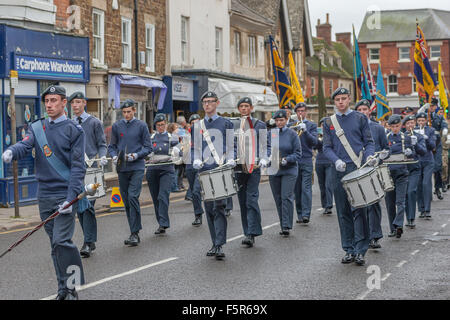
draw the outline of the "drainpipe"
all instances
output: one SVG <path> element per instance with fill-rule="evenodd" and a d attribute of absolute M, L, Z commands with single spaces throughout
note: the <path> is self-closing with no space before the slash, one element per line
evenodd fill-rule
<path fill-rule="evenodd" d="M 136 70 L 139 74 L 139 67 L 140 63 L 139 58 L 139 47 L 138 38 L 139 40 L 138 33 L 138 0 L 134 0 L 134 14 L 135 34 L 135 54 L 136 66 Z"/>

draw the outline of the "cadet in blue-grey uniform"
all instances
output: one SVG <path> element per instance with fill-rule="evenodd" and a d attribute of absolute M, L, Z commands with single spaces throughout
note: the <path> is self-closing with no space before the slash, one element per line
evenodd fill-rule
<path fill-rule="evenodd" d="M 300 103 L 296 105 L 294 110 L 300 122 L 295 128 L 291 127 L 293 129 L 299 132 L 302 150 L 302 156 L 299 162 L 298 173 L 295 190 L 295 197 L 297 217 L 297 223 L 309 223 L 310 219 L 312 204 L 312 189 L 313 163 L 312 161 L 313 149 L 317 144 L 318 141 L 317 136 L 317 125 L 311 121 L 307 120 L 307 105 L 304 103 Z"/>
<path fill-rule="evenodd" d="M 192 146 L 192 140 L 193 142 L 192 133 L 192 129 L 195 123 L 199 121 L 201 118 L 198 114 L 194 114 L 189 117 L 189 122 L 191 126 L 189 130 L 189 135 L 185 135 L 185 139 L 189 139 L 189 154 L 187 156 L 188 161 L 186 161 L 186 177 L 188 181 L 191 192 L 195 218 L 191 225 L 198 226 L 202 224 L 202 216 L 204 212 L 202 205 L 201 190 L 200 183 L 198 177 L 198 170 L 193 168 L 193 156 L 194 154 Z M 182 156 L 185 156 L 184 151 Z"/>
<path fill-rule="evenodd" d="M 418 133 L 422 134 L 425 141 L 427 151 L 424 156 L 419 156 L 419 161 L 421 172 L 420 178 L 417 191 L 417 203 L 420 214 L 419 218 L 431 218 L 432 185 L 432 178 L 434 166 L 434 162 L 433 151 L 436 147 L 436 136 L 433 128 L 427 127 L 427 114 L 422 112 L 416 115 L 417 123 L 416 129 Z"/>
<path fill-rule="evenodd" d="M 71 281 L 73 271 L 69 267 L 76 266 L 77 285 L 84 285 L 84 274 L 80 255 L 78 250 L 72 241 L 75 225 L 75 215 L 80 201 L 66 209 L 62 208 L 84 191 L 84 178 L 86 170 L 84 161 L 85 135 L 83 129 L 65 116 L 64 109 L 67 102 L 65 88 L 54 85 L 47 88 L 41 96 L 44 103 L 49 119 L 41 119 L 33 122 L 25 138 L 4 152 L 2 158 L 4 162 L 9 163 L 13 160 L 19 160 L 31 153 L 35 148 L 36 178 L 38 182 L 38 201 L 41 220 L 45 220 L 58 209 L 60 214 L 44 226 L 46 232 L 50 238 L 51 246 L 51 253 L 58 283 L 58 289 L 57 300 L 75 300 L 79 298 Z"/>
<path fill-rule="evenodd" d="M 202 121 L 203 121 L 206 130 L 210 131 L 211 137 L 212 143 L 216 156 L 215 158 L 212 151 L 203 135 L 205 133 L 201 129 L 201 121 L 195 124 L 193 130 L 194 158 L 193 167 L 201 172 L 217 168 L 222 162 L 231 167 L 236 167 L 235 157 L 234 130 L 233 122 L 217 115 L 217 108 L 220 102 L 217 96 L 214 92 L 208 91 L 200 98 L 206 115 Z M 218 260 L 222 260 L 225 256 L 222 246 L 226 243 L 227 220 L 225 214 L 226 200 L 205 201 L 204 205 L 213 247 L 207 252 L 207 256 L 214 256 Z M 214 139 L 214 134 L 220 134 L 222 139 Z M 205 158 L 205 154 L 211 154 L 210 159 Z"/>
<path fill-rule="evenodd" d="M 89 114 L 85 111 L 86 105 L 86 98 L 82 92 L 75 92 L 69 97 L 68 101 L 71 105 L 74 117 L 74 121 L 82 127 L 85 133 L 86 144 L 85 145 L 85 153 L 88 159 L 92 159 L 98 156 L 100 159 L 100 165 L 103 166 L 108 162 L 106 158 L 107 150 L 106 140 L 101 121 L 95 117 Z M 81 256 L 86 258 L 91 256 L 92 251 L 96 248 L 95 244 L 97 240 L 97 221 L 95 215 L 95 200 L 91 200 L 89 208 L 82 213 L 77 212 L 78 218 L 84 234 L 84 242 L 80 252 Z M 92 167 L 97 167 L 97 163 L 93 162 Z"/>
<path fill-rule="evenodd" d="M 380 152 L 380 159 L 383 160 L 389 156 L 389 147 L 384 127 L 375 122 L 370 119 L 371 112 L 370 110 L 371 104 L 368 100 L 364 99 L 356 103 L 355 110 L 365 115 L 368 119 L 370 129 L 372 136 L 374 140 L 375 148 L 375 152 Z M 381 225 L 382 217 L 382 212 L 381 207 L 379 202 L 367 207 L 368 213 L 369 226 L 370 234 L 370 239 L 369 248 L 373 249 L 377 249 L 381 248 L 379 240 L 383 238 L 383 234 Z"/>
<path fill-rule="evenodd" d="M 333 202 L 333 187 L 334 183 L 333 164 L 323 153 L 323 123 L 326 118 L 322 118 L 319 123 L 318 132 L 318 142 L 316 146 L 317 152 L 316 158 L 315 169 L 317 176 L 319 185 L 321 202 L 322 208 L 324 209 L 323 214 L 329 215 L 332 214 Z"/>
<path fill-rule="evenodd" d="M 417 202 L 417 191 L 419 183 L 421 172 L 419 160 L 419 156 L 423 156 L 426 154 L 427 150 L 424 137 L 419 133 L 413 131 L 416 125 L 416 117 L 413 115 L 406 115 L 403 121 L 404 133 L 416 137 L 417 143 L 415 146 L 415 151 L 413 155 L 414 160 L 418 161 L 417 163 L 408 164 L 407 166 L 409 174 L 408 175 L 408 184 L 406 200 L 406 209 L 407 223 L 404 225 L 411 228 L 415 228 L 415 218 L 416 214 Z"/>
<path fill-rule="evenodd" d="M 126 162 L 121 164 L 120 172 L 118 172 L 120 192 L 124 203 L 128 222 L 131 234 L 124 242 L 125 245 L 136 246 L 140 243 L 139 232 L 142 228 L 140 206 L 139 200 L 145 168 L 145 158 L 152 150 L 149 131 L 146 123 L 134 117 L 136 110 L 134 101 L 129 99 L 121 104 L 122 114 L 124 118 L 113 124 L 112 129 L 110 145 L 108 147 L 109 154 L 113 157 L 113 162 L 117 165 L 119 153 L 123 152 Z"/>
<path fill-rule="evenodd" d="M 147 170 L 146 177 L 150 193 L 154 204 L 155 214 L 159 226 L 155 233 L 156 234 L 164 234 L 170 226 L 169 214 L 168 213 L 172 179 L 175 169 L 173 164 L 165 164 L 167 165 L 150 166 Z M 172 139 L 171 134 L 167 132 L 167 122 L 164 114 L 158 114 L 155 116 L 154 123 L 157 131 L 151 135 L 152 155 L 166 155 L 170 156 L 174 154 L 179 155 L 181 150 L 176 146 L 179 144 L 178 138 Z"/>
<path fill-rule="evenodd" d="M 286 112 L 288 119 L 287 126 L 290 127 L 296 124 L 296 121 L 292 119 L 292 115 L 293 109 L 290 102 L 289 103 L 282 107 L 281 109 L 286 111 Z"/>
<path fill-rule="evenodd" d="M 406 196 L 408 185 L 408 175 L 409 173 L 406 164 L 392 164 L 388 165 L 395 188 L 394 190 L 386 193 L 385 200 L 389 220 L 390 232 L 390 236 L 395 235 L 399 239 L 403 233 L 403 225 L 405 217 L 406 205 Z M 400 115 L 392 115 L 389 119 L 388 123 L 391 131 L 387 136 L 391 155 L 402 154 L 409 158 L 413 157 L 417 143 L 417 137 L 407 135 L 401 131 L 402 127 L 402 120 Z"/>
<path fill-rule="evenodd" d="M 285 110 L 278 110 L 273 117 L 276 122 L 276 128 L 270 131 L 272 163 L 271 167 L 279 165 L 279 170 L 274 174 L 269 176 L 270 187 L 276 204 L 277 212 L 279 217 L 281 230 L 280 235 L 289 236 L 291 230 L 293 226 L 294 200 L 295 198 L 294 193 L 298 172 L 298 164 L 301 158 L 302 154 L 300 139 L 295 131 L 287 127 L 288 117 Z M 272 162 L 277 158 L 281 159 L 278 164 Z M 278 157 L 273 156 L 278 153 Z"/>
<path fill-rule="evenodd" d="M 341 179 L 346 175 L 356 170 L 357 167 L 346 150 L 344 146 L 336 134 L 336 130 L 332 123 L 331 119 L 327 118 L 324 123 L 324 134 L 323 147 L 325 156 L 335 164 L 335 186 L 334 193 L 341 237 L 342 248 L 347 253 L 340 262 L 347 264 L 354 261 L 358 265 L 365 265 L 364 257 L 369 247 L 370 236 L 367 215 L 367 208 L 353 209 L 348 201 L 346 192 L 342 186 Z M 336 117 L 349 143 L 351 149 L 358 157 L 362 152 L 362 163 L 368 161 L 370 166 L 376 166 L 378 161 L 375 157 L 368 159 L 369 157 L 374 155 L 374 144 L 367 118 L 363 115 L 350 109 L 350 94 L 348 90 L 344 88 L 338 88 L 332 95 L 335 105 Z"/>
<path fill-rule="evenodd" d="M 241 219 L 245 238 L 242 242 L 242 244 L 252 248 L 255 242 L 255 237 L 262 235 L 261 214 L 258 202 L 259 198 L 259 187 L 261 176 L 261 172 L 260 168 L 256 168 L 250 173 L 243 172 L 242 163 L 237 166 L 236 179 L 239 186 L 238 196 L 241 214 Z M 253 125 L 253 133 L 255 137 L 255 158 L 251 160 L 249 164 L 259 165 L 263 168 L 267 167 L 268 163 L 268 147 L 264 148 L 267 143 L 267 129 L 265 123 L 257 119 L 250 117 L 253 110 L 252 100 L 248 97 L 244 97 L 238 101 L 237 107 L 239 112 L 246 122 L 248 117 Z M 266 141 L 259 141 L 262 136 Z M 240 134 L 248 135 L 250 134 L 241 132 Z M 259 163 L 256 163 L 258 159 L 259 157 Z M 240 163 L 244 162 L 242 158 Z"/>
<path fill-rule="evenodd" d="M 441 191 L 443 187 L 442 174 L 442 153 L 441 132 L 443 137 L 447 137 L 448 131 L 448 125 L 445 119 L 442 115 L 439 115 L 437 110 L 438 104 L 438 99 L 434 98 L 433 97 L 430 105 L 430 109 L 431 123 L 432 127 L 435 131 L 435 136 L 436 146 L 434 156 L 434 167 L 435 193 L 439 200 L 443 200 L 443 197 Z"/>

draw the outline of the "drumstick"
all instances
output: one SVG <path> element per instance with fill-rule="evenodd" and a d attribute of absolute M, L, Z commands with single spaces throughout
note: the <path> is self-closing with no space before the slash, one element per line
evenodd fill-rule
<path fill-rule="evenodd" d="M 100 161 L 103 159 L 99 158 L 95 158 L 97 159 L 90 159 L 87 161 L 93 162 Z M 112 158 L 106 158 L 106 160 L 112 160 Z"/>

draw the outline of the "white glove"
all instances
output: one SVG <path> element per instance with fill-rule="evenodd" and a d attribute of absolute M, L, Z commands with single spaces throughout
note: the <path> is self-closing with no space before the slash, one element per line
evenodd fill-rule
<path fill-rule="evenodd" d="M 335 164 L 336 170 L 340 172 L 345 172 L 346 168 L 346 163 L 339 159 L 335 162 Z"/>
<path fill-rule="evenodd" d="M 259 162 L 259 164 L 261 168 L 265 168 L 268 167 L 268 163 L 269 164 L 267 160 L 265 159 L 261 159 Z"/>
<path fill-rule="evenodd" d="M 173 147 L 172 151 L 174 156 L 178 157 L 179 155 L 181 150 L 179 148 L 175 147 Z"/>
<path fill-rule="evenodd" d="M 378 158 L 373 156 L 374 157 L 369 157 L 368 160 L 368 165 L 372 167 L 376 167 L 378 165 L 379 161 L 379 159 Z"/>
<path fill-rule="evenodd" d="M 236 164 L 235 160 L 231 159 L 227 161 L 226 164 L 228 166 L 230 166 L 234 168 L 236 165 Z"/>
<path fill-rule="evenodd" d="M 203 165 L 202 161 L 197 159 L 195 160 L 194 160 L 193 164 L 193 168 L 197 170 L 201 169 Z"/>
<path fill-rule="evenodd" d="M 442 135 L 445 136 L 449 135 L 448 134 L 448 129 L 446 128 L 445 127 L 442 131 Z"/>
<path fill-rule="evenodd" d="M 281 161 L 281 165 L 284 166 L 286 166 L 288 163 L 286 159 L 287 158 L 283 158 Z"/>
<path fill-rule="evenodd" d="M 11 150 L 7 150 L 3 153 L 2 158 L 2 160 L 6 163 L 11 163 L 13 156 L 12 152 Z"/>
<path fill-rule="evenodd" d="M 137 160 L 137 153 L 130 153 L 132 154 L 128 154 L 126 155 L 127 159 L 128 162 L 132 162 L 136 160 Z"/>
<path fill-rule="evenodd" d="M 298 127 L 300 130 L 305 131 L 306 131 L 306 124 L 304 123 L 300 123 Z"/>
<path fill-rule="evenodd" d="M 408 157 L 412 155 L 413 153 L 411 149 L 409 148 L 408 147 L 405 151 L 405 155 Z"/>
<path fill-rule="evenodd" d="M 72 206 L 69 207 L 65 209 L 63 209 L 65 206 L 69 204 L 68 200 L 67 202 L 66 200 L 61 206 L 60 204 L 58 209 L 59 213 L 64 215 L 65 214 L 71 214 L 72 212 Z"/>
<path fill-rule="evenodd" d="M 389 150 L 382 150 L 379 155 L 380 159 L 383 160 L 384 160 L 389 157 Z"/>
<path fill-rule="evenodd" d="M 423 136 L 425 140 L 428 140 L 430 138 L 428 136 L 424 134 Z"/>
<path fill-rule="evenodd" d="M 100 165 L 102 166 L 106 166 L 108 164 L 108 160 L 107 160 L 106 156 L 104 156 L 100 158 Z"/>
<path fill-rule="evenodd" d="M 114 156 L 113 158 L 113 162 L 116 166 L 118 161 L 118 156 Z"/>
<path fill-rule="evenodd" d="M 417 143 L 417 136 L 411 136 L 411 143 L 414 147 Z"/>

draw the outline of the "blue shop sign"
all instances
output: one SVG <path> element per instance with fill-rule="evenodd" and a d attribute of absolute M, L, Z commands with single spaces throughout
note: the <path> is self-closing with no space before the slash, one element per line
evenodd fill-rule
<path fill-rule="evenodd" d="M 84 61 L 69 60 L 65 59 L 60 59 L 15 55 L 14 59 L 15 63 L 15 68 L 19 74 L 19 78 L 40 79 L 50 79 L 54 80 L 57 79 L 66 80 L 81 81 L 84 79 L 85 75 Z"/>

